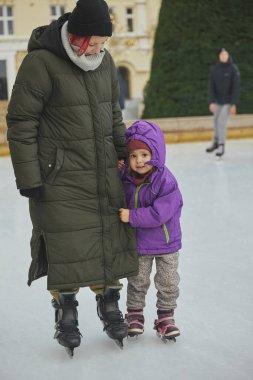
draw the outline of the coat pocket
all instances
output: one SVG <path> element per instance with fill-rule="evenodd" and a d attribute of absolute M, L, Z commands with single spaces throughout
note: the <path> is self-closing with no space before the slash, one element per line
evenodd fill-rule
<path fill-rule="evenodd" d="M 59 173 L 63 165 L 64 159 L 64 150 L 60 148 L 57 148 L 55 164 L 52 170 L 48 175 L 45 180 L 46 183 L 52 185 L 53 185 L 55 180 Z M 50 163 L 47 165 L 51 166 L 52 164 Z"/>

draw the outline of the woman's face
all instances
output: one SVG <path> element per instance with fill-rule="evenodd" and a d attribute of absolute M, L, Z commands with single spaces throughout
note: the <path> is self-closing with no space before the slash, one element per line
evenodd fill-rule
<path fill-rule="evenodd" d="M 92 36 L 89 42 L 88 46 L 85 51 L 86 52 L 80 52 L 80 48 L 83 44 L 84 40 L 85 37 L 78 37 L 76 36 L 74 43 L 71 44 L 71 46 L 73 50 L 78 56 L 85 55 L 92 55 L 99 54 L 101 50 L 103 50 L 104 45 L 108 38 L 109 37 L 93 36 Z"/>
<path fill-rule="evenodd" d="M 90 55 L 99 54 L 101 50 L 103 50 L 105 42 L 107 41 L 108 37 L 92 36 L 87 49 L 85 52 L 85 55 Z"/>

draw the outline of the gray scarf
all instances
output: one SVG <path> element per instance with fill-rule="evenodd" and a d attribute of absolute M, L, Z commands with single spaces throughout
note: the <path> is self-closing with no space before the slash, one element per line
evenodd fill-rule
<path fill-rule="evenodd" d="M 86 71 L 95 70 L 101 63 L 103 59 L 105 52 L 106 51 L 103 51 L 98 54 L 86 56 L 84 54 L 80 57 L 76 55 L 72 49 L 68 39 L 68 35 L 67 28 L 68 21 L 66 21 L 63 25 L 61 31 L 61 37 L 64 48 L 71 61 L 83 70 Z"/>

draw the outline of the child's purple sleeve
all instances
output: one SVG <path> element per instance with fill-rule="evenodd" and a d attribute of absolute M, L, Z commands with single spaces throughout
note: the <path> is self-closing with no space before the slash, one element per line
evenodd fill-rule
<path fill-rule="evenodd" d="M 130 211 L 130 225 L 135 228 L 148 228 L 157 227 L 163 224 L 171 219 L 182 205 L 182 197 L 179 189 L 177 185 L 168 193 L 162 194 L 155 199 L 152 206 L 140 208 L 132 209 Z"/>

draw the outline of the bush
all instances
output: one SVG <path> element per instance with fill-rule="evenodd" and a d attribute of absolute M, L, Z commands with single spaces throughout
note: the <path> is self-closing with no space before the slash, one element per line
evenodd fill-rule
<path fill-rule="evenodd" d="M 218 50 L 222 47 L 226 48 L 239 68 L 241 75 L 241 90 L 240 103 L 238 109 L 238 113 L 253 113 L 253 75 L 252 71 L 253 51 L 253 5 L 252 0 L 211 0 L 191 0 L 187 1 L 179 0 L 162 0 L 158 24 L 155 36 L 150 79 L 145 89 L 143 118 L 187 116 L 209 115 L 207 100 L 208 77 L 211 65 L 216 63 L 218 56 Z"/>

